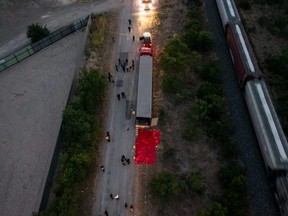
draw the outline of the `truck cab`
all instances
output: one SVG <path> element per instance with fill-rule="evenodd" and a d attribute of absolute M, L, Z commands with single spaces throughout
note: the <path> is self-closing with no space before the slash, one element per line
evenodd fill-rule
<path fill-rule="evenodd" d="M 148 47 L 143 47 L 145 46 L 141 47 L 139 50 L 140 54 L 140 56 L 144 55 L 148 55 L 152 56 L 152 49 Z"/>
<path fill-rule="evenodd" d="M 140 37 L 139 40 L 142 41 L 143 45 L 141 46 L 151 48 L 152 46 L 152 44 L 151 33 L 147 32 L 145 32 L 144 31 L 143 36 Z"/>

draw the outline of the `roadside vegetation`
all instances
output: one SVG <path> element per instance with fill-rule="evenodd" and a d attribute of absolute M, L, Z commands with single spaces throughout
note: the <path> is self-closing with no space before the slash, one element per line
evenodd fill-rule
<path fill-rule="evenodd" d="M 59 168 L 54 188 L 55 197 L 54 197 L 47 211 L 32 214 L 35 216 L 50 216 L 54 215 L 65 216 L 81 215 L 79 211 L 79 204 L 83 198 L 81 190 L 81 183 L 87 176 L 92 167 L 91 166 L 95 164 L 95 152 L 97 151 L 101 129 L 99 114 L 102 108 L 103 95 L 105 91 L 106 81 L 102 73 L 95 69 L 88 70 L 83 70 L 76 93 L 77 99 L 68 104 L 63 114 L 63 133 L 64 137 L 62 145 L 62 153 L 60 157 L 58 166 Z"/>
<path fill-rule="evenodd" d="M 32 44 L 33 43 L 34 43 L 44 38 L 50 34 L 50 33 L 46 26 L 41 26 L 40 24 L 36 23 L 37 24 L 32 24 L 27 27 L 27 30 L 26 35 L 27 33 L 27 38 L 30 38 Z"/>
<path fill-rule="evenodd" d="M 209 165 L 205 168 L 195 168 L 200 166 L 197 161 L 191 159 L 190 169 L 183 171 L 180 164 L 185 154 L 178 155 L 180 151 L 165 140 L 165 135 L 160 145 L 164 144 L 162 167 L 154 176 L 150 182 L 149 186 L 151 193 L 160 204 L 158 215 L 181 215 L 180 209 L 186 209 L 189 215 L 204 216 L 211 216 L 215 215 L 224 216 L 232 215 L 237 216 L 249 215 L 248 194 L 244 170 L 237 162 L 238 144 L 233 138 L 233 131 L 227 111 L 225 100 L 222 95 L 222 85 L 219 77 L 219 73 L 213 51 L 214 36 L 205 28 L 202 6 L 199 0 L 193 3 L 190 2 L 181 34 L 174 35 L 166 44 L 159 60 L 162 76 L 162 88 L 166 98 L 174 109 L 178 109 L 181 116 L 177 115 L 177 121 L 181 121 L 182 140 L 176 145 L 190 145 L 197 149 L 210 149 L 205 156 L 209 158 L 211 153 L 216 151 L 217 156 L 214 161 L 209 162 L 211 166 L 218 163 L 218 170 L 210 170 Z M 173 124 L 170 117 L 171 111 L 162 107 L 159 112 L 160 131 L 166 131 L 165 126 Z M 213 171 L 216 185 L 209 185 L 211 180 L 207 178 Z"/>
<path fill-rule="evenodd" d="M 89 67 L 89 69 L 83 68 L 81 72 L 79 82 L 76 89 L 74 99 L 68 104 L 63 112 L 63 118 L 62 127 L 63 139 L 61 145 L 61 154 L 58 162 L 56 174 L 49 200 L 50 200 L 47 210 L 39 212 L 34 212 L 32 216 L 76 216 L 83 215 L 83 211 L 82 206 L 87 194 L 83 187 L 84 183 L 94 172 L 97 161 L 96 157 L 102 131 L 101 118 L 101 114 L 103 110 L 103 103 L 106 92 L 107 79 L 103 72 L 98 69 Z M 98 23 L 102 23 L 102 15 L 94 17 L 90 34 L 92 42 L 92 45 L 89 50 L 100 49 L 103 44 L 104 27 L 95 27 Z M 94 37 L 93 31 L 100 31 L 100 37 Z M 97 46 L 94 46 L 96 42 Z"/>

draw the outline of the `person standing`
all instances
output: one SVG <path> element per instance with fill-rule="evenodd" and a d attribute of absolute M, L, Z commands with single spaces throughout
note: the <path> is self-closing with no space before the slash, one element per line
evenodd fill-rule
<path fill-rule="evenodd" d="M 110 141 L 110 135 L 106 135 L 105 138 L 109 143 Z"/>
<path fill-rule="evenodd" d="M 117 98 L 119 102 L 120 100 L 120 94 L 117 94 Z"/>
<path fill-rule="evenodd" d="M 124 155 L 122 155 L 121 158 L 121 162 L 124 162 L 126 159 Z"/>
<path fill-rule="evenodd" d="M 112 193 L 110 193 L 110 197 L 113 201 L 114 198 Z"/>
<path fill-rule="evenodd" d="M 121 92 L 121 94 L 122 98 L 126 98 L 125 93 L 126 92 Z"/>
<path fill-rule="evenodd" d="M 104 174 L 105 170 L 104 165 L 101 165 L 100 167 Z"/>
<path fill-rule="evenodd" d="M 106 209 L 104 213 L 105 216 L 109 216 L 108 211 Z"/>

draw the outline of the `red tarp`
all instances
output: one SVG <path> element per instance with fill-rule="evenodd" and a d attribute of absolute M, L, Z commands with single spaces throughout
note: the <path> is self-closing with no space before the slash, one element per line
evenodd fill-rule
<path fill-rule="evenodd" d="M 139 129 L 138 131 L 138 135 L 136 141 L 135 162 L 135 164 L 154 164 L 156 161 L 156 147 L 160 142 L 160 131 L 158 130 L 147 130 Z"/>

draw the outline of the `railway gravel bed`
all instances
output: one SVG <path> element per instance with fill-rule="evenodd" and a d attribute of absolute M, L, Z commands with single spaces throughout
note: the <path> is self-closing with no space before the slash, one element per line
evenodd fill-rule
<path fill-rule="evenodd" d="M 240 146 L 240 152 L 239 159 L 243 165 L 246 171 L 248 187 L 250 196 L 250 202 L 252 214 L 256 216 L 276 216 L 280 215 L 278 207 L 272 191 L 269 186 L 269 182 L 264 163 L 258 144 L 244 98 L 238 84 L 229 52 L 221 22 L 215 1 L 205 0 L 205 9 L 210 29 L 214 36 L 215 40 L 215 48 L 218 58 L 218 63 L 221 73 L 224 91 L 224 96 L 226 99 L 235 132 L 235 137 L 238 141 Z"/>

